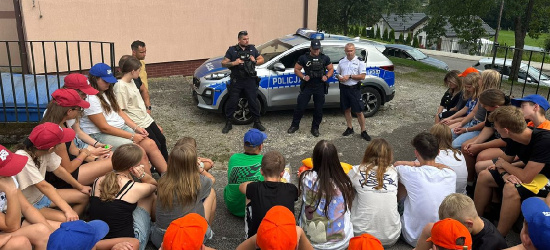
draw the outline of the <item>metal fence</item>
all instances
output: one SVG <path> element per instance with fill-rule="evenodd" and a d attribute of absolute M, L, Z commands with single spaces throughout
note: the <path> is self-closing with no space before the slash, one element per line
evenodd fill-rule
<path fill-rule="evenodd" d="M 110 42 L 90 41 L 0 41 L 0 97 L 1 105 L 0 122 L 34 122 L 39 121 L 51 97 L 51 93 L 62 86 L 65 75 L 72 73 L 84 73 L 95 64 L 101 62 L 108 64 L 114 69 L 115 64 L 114 43 Z"/>
<path fill-rule="evenodd" d="M 482 65 L 478 63 L 477 66 L 486 69 L 493 69 L 501 73 L 501 77 L 500 88 L 506 93 L 513 97 L 522 97 L 531 94 L 539 94 L 549 99 L 550 95 L 550 77 L 544 73 L 550 71 L 548 62 L 545 67 L 545 61 L 550 60 L 547 52 L 515 48 L 514 47 L 500 46 L 497 42 L 494 46 L 492 54 L 492 59 L 489 63 Z M 515 51 L 523 51 L 522 59 L 516 79 L 509 77 L 511 73 L 511 68 Z"/>

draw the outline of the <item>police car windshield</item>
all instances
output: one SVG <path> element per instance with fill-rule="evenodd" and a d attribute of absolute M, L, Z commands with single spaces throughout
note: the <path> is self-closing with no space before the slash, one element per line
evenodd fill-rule
<path fill-rule="evenodd" d="M 257 47 L 259 54 L 263 56 L 265 62 L 269 61 L 273 58 L 290 49 L 292 47 L 288 44 L 284 43 L 279 40 L 276 39 L 268 42 Z"/>

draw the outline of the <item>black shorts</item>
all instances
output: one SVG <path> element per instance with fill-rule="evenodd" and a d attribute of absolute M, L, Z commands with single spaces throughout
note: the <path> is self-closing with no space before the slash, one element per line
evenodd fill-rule
<path fill-rule="evenodd" d="M 363 111 L 363 102 L 361 99 L 361 90 L 357 88 L 353 87 L 342 87 L 341 85 L 340 90 L 340 105 L 342 109 L 342 110 L 346 110 L 350 108 L 353 113 L 359 113 Z"/>
<path fill-rule="evenodd" d="M 60 178 L 56 176 L 53 172 L 46 172 L 45 180 L 50 184 L 57 189 L 72 189 L 73 187 L 69 184 Z M 80 167 L 78 167 L 71 173 L 70 173 L 73 178 L 77 180 L 78 180 L 79 170 Z"/>
<path fill-rule="evenodd" d="M 532 197 L 545 197 L 549 194 L 549 190 L 543 189 L 539 190 L 538 194 L 536 194 L 531 191 L 520 184 L 515 184 L 515 186 L 520 196 L 520 198 L 522 202 L 526 199 Z M 502 198 L 502 194 L 505 183 L 502 177 L 498 171 L 499 170 L 493 169 L 489 170 L 499 188 L 499 194 Z"/>

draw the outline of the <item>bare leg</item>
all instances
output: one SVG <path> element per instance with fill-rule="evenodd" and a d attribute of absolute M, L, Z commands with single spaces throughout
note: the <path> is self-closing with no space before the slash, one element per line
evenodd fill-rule
<path fill-rule="evenodd" d="M 351 108 L 349 108 L 344 111 L 346 122 L 348 128 L 353 128 L 352 123 Z"/>
<path fill-rule="evenodd" d="M 366 131 L 365 118 L 363 114 L 364 113 L 359 112 L 357 113 L 356 114 L 358 119 L 359 125 L 360 123 L 361 132 L 364 131 Z"/>
<path fill-rule="evenodd" d="M 42 249 L 44 250 L 46 249 L 48 240 L 51 233 L 50 229 L 45 225 L 41 223 L 36 223 L 38 224 L 33 224 L 19 229 L 9 234 L 13 237 L 20 236 L 24 237 L 29 240 L 33 247 L 38 250 Z"/>
<path fill-rule="evenodd" d="M 515 184 L 510 183 L 506 183 L 503 191 L 502 208 L 500 214 L 500 218 L 497 229 L 504 236 L 506 236 L 513 225 L 518 218 L 521 210 L 521 199 L 517 189 L 516 190 Z"/>
<path fill-rule="evenodd" d="M 48 220 L 59 222 L 65 222 L 66 220 L 66 218 L 63 212 L 59 210 L 45 207 L 45 208 L 40 209 L 39 212 Z"/>
<path fill-rule="evenodd" d="M 109 158 L 108 160 L 96 161 L 81 165 L 79 169 L 78 177 L 77 181 L 83 185 L 91 185 L 96 178 L 100 177 L 113 170 L 112 166 L 112 162 Z"/>
<path fill-rule="evenodd" d="M 58 189 L 57 191 L 61 198 L 63 198 L 66 202 L 72 206 L 72 208 L 77 214 L 82 215 L 88 203 L 89 199 L 89 195 L 84 194 L 79 191 L 75 189 Z M 51 207 L 55 207 L 55 203 L 52 203 Z"/>
<path fill-rule="evenodd" d="M 216 194 L 214 189 L 212 188 L 210 193 L 208 197 L 204 200 L 203 204 L 205 213 L 205 217 L 208 222 L 211 227 L 212 225 L 215 214 L 216 206 Z"/>
<path fill-rule="evenodd" d="M 493 163 L 491 160 L 486 160 L 482 161 L 478 161 L 475 165 L 475 167 L 476 173 L 480 173 L 482 171 L 486 169 L 490 166 L 494 164 Z"/>
<path fill-rule="evenodd" d="M 431 237 L 431 230 L 434 224 L 435 223 L 428 223 L 423 229 L 421 234 L 417 242 L 417 244 L 415 248 L 415 250 L 427 250 L 432 249 L 433 243 L 425 241 L 430 237 Z"/>
<path fill-rule="evenodd" d="M 492 189 L 498 187 L 491 174 L 488 170 L 484 170 L 480 172 L 478 178 L 474 196 L 474 202 L 477 212 L 479 216 L 483 216 L 485 209 L 491 200 L 492 196 Z"/>
<path fill-rule="evenodd" d="M 134 250 L 138 250 L 139 248 L 139 240 L 135 238 L 114 238 L 112 239 L 104 239 L 99 241 L 95 246 L 97 250 L 109 250 L 113 248 L 116 244 L 127 242 L 131 245 Z"/>
<path fill-rule="evenodd" d="M 465 150 L 465 146 L 468 145 L 469 140 L 462 144 L 461 150 L 466 162 L 468 174 L 467 181 L 469 182 L 473 182 L 475 179 L 476 174 L 475 169 L 476 160 L 475 155 L 471 155 Z"/>
<path fill-rule="evenodd" d="M 167 164 L 165 160 L 160 151 L 155 143 L 152 139 L 146 138 L 139 143 L 139 145 L 143 147 L 147 153 L 147 155 L 152 163 L 158 170 L 161 174 L 162 173 L 166 172 L 167 168 Z"/>
<path fill-rule="evenodd" d="M 20 250 L 18 249 L 25 250 L 31 250 L 32 246 L 30 242 L 26 237 L 22 236 L 11 236 L 7 242 L 0 249 L 4 250 Z"/>

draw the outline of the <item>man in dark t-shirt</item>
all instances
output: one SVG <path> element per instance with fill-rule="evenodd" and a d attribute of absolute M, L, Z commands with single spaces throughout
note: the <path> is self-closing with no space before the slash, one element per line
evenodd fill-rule
<path fill-rule="evenodd" d="M 325 95 L 328 90 L 327 82 L 334 72 L 333 66 L 329 57 L 321 53 L 320 54 L 321 44 L 319 40 L 312 40 L 311 43 L 310 52 L 299 57 L 294 69 L 294 73 L 301 79 L 300 92 L 297 98 L 297 104 L 295 109 L 291 126 L 287 131 L 289 133 L 293 133 L 298 130 L 301 119 L 306 108 L 313 95 L 314 111 L 311 129 L 311 134 L 317 138 L 319 135 L 319 126 L 322 120 L 323 112 L 323 106 L 325 102 Z M 301 73 L 303 68 L 305 73 Z"/>
<path fill-rule="evenodd" d="M 239 190 L 246 195 L 247 200 L 245 226 L 245 232 L 248 238 L 255 235 L 262 220 L 267 212 L 273 207 L 277 205 L 285 206 L 294 213 L 294 204 L 298 197 L 298 190 L 294 184 L 279 182 L 284 173 L 285 159 L 278 151 L 270 151 L 263 156 L 260 169 L 261 173 L 264 177 L 264 181 L 256 182 L 247 182 L 243 183 L 239 186 Z"/>
<path fill-rule="evenodd" d="M 257 100 L 258 80 L 255 69 L 255 65 L 260 65 L 264 63 L 264 59 L 253 45 L 249 43 L 249 37 L 247 31 L 242 31 L 238 33 L 238 45 L 230 46 L 226 52 L 225 56 L 221 63 L 223 67 L 225 67 L 231 70 L 231 82 L 227 84 L 228 91 L 227 93 L 229 97 L 225 107 L 226 124 L 222 131 L 224 134 L 229 132 L 232 128 L 232 124 L 231 120 L 236 110 L 240 98 L 241 92 L 247 100 L 249 109 L 254 120 L 253 127 L 261 131 L 265 130 L 260 121 L 260 106 Z"/>
<path fill-rule="evenodd" d="M 492 196 L 492 190 L 496 188 L 502 195 L 502 208 L 497 229 L 503 235 L 507 235 L 512 226 L 519 216 L 521 201 L 533 196 L 546 197 L 548 192 L 546 187 L 550 176 L 550 131 L 538 129 L 529 129 L 526 125 L 522 112 L 517 107 L 507 106 L 496 109 L 489 117 L 489 121 L 494 122 L 494 127 L 506 143 L 505 156 L 493 159 L 494 165 L 479 173 L 474 198 L 477 211 L 480 214 L 484 212 Z M 517 155 L 519 162 L 512 164 Z"/>

